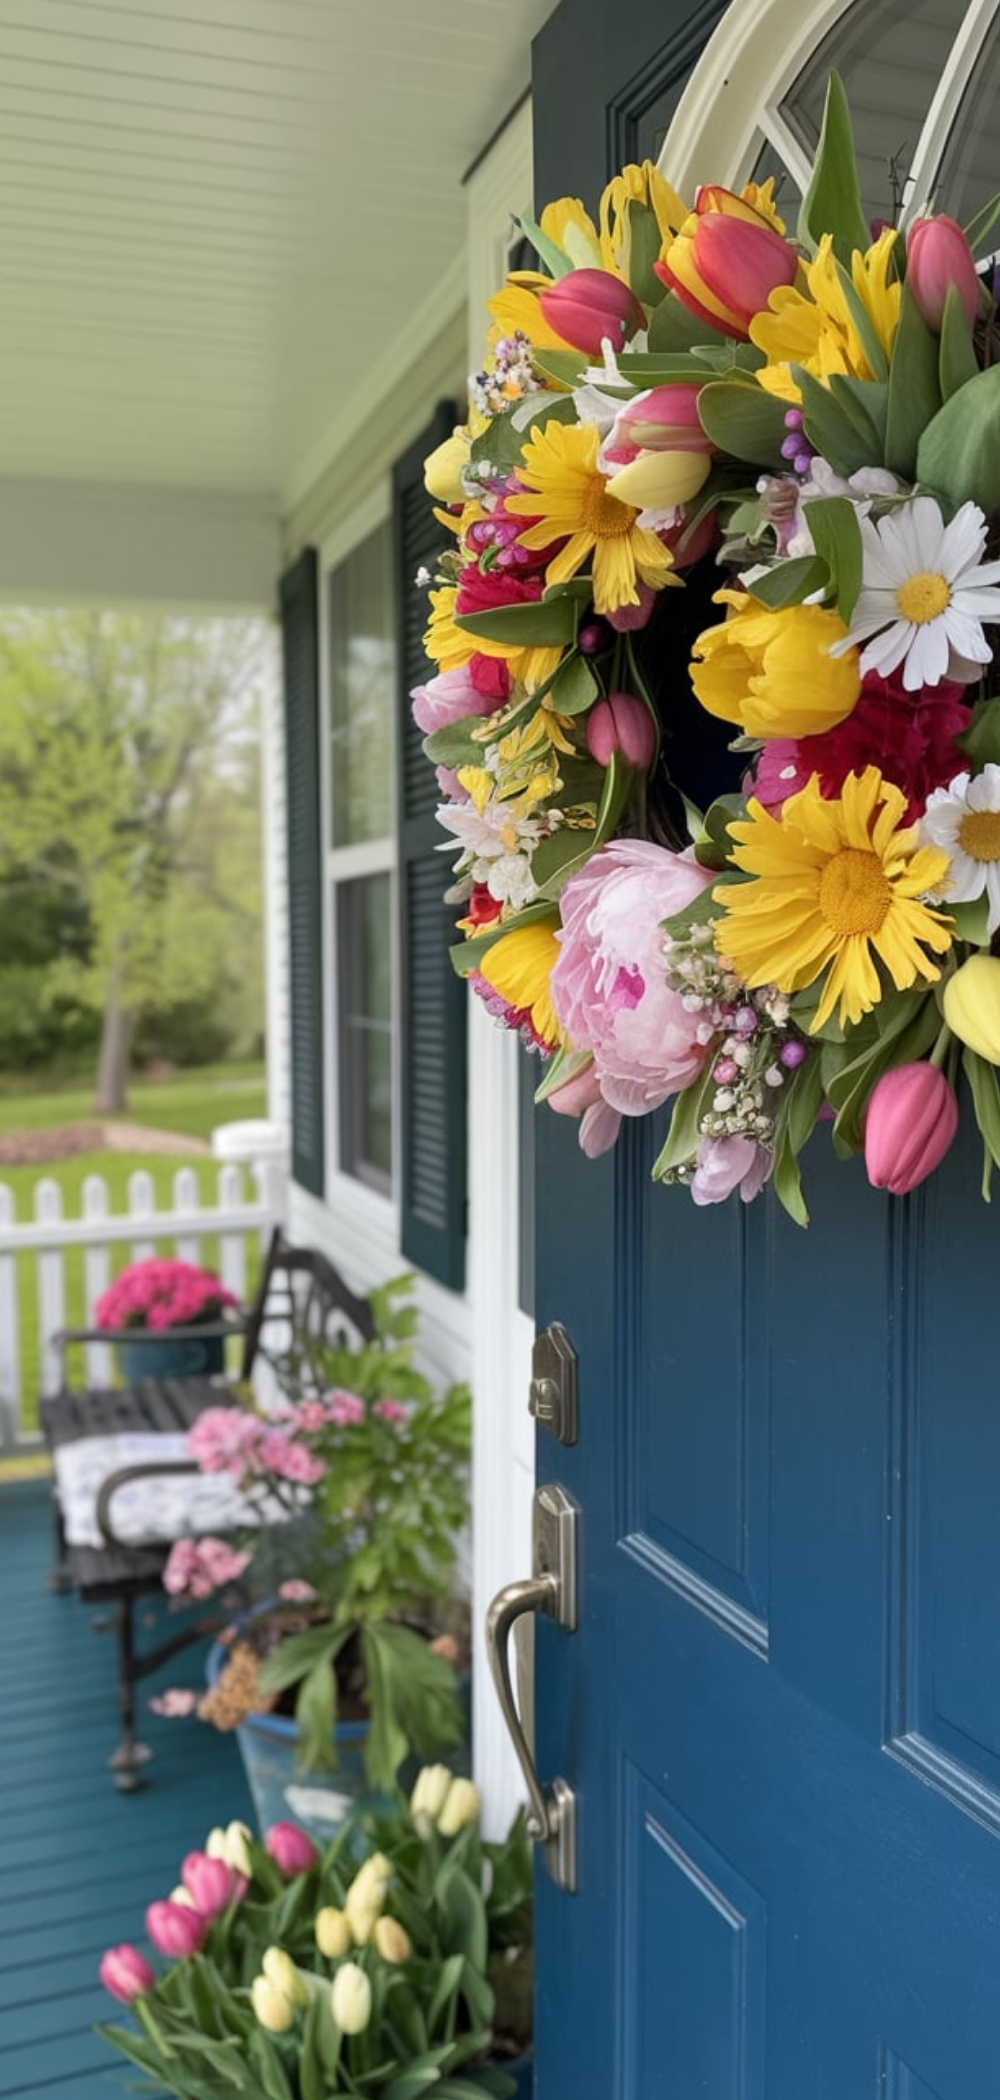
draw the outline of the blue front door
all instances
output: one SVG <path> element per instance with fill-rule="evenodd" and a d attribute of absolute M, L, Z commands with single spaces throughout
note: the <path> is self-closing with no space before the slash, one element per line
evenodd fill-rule
<path fill-rule="evenodd" d="M 633 1125 L 610 1160 L 586 1164 L 563 1118 L 537 1115 L 537 1322 L 563 1324 L 579 1356 L 580 1441 L 566 1450 L 539 1430 L 538 1479 L 562 1483 L 580 1506 L 580 1628 L 570 1635 L 542 1620 L 537 1635 L 537 1756 L 543 1779 L 562 1775 L 579 1799 L 579 1891 L 567 1896 L 539 1875 L 537 2100 L 999 2100 L 1000 2077 L 1000 1350 L 993 1335 L 1000 1265 L 1000 1215 L 981 1205 L 972 1136 L 916 1198 L 900 1204 L 868 1189 L 862 1166 L 835 1162 L 822 1129 L 805 1155 L 812 1228 L 800 1233 L 770 1199 L 699 1212 L 682 1190 L 652 1187 L 647 1172 L 662 1130 Z M 605 137 L 634 152 L 615 83 L 654 79 L 656 50 L 688 25 L 711 27 L 711 9 L 678 4 L 615 10 L 604 0 L 567 0 L 540 43 L 535 89 L 541 196 L 599 188 Z M 589 181 L 583 165 L 583 116 L 598 94 L 618 113 L 593 138 Z"/>

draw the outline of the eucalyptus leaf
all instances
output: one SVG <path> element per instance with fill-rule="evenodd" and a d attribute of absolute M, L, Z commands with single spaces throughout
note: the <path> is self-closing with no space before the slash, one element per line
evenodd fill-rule
<path fill-rule="evenodd" d="M 435 764 L 455 769 L 467 764 L 482 765 L 483 743 L 474 733 L 483 726 L 483 717 L 476 715 L 465 717 L 434 732 L 424 739 L 422 747 L 426 756 Z"/>
<path fill-rule="evenodd" d="M 979 898 L 967 903 L 949 903 L 947 908 L 955 924 L 957 937 L 971 945 L 983 948 L 989 947 L 991 936 L 989 922 L 990 899 L 985 892 Z"/>
<path fill-rule="evenodd" d="M 584 371 L 588 368 L 590 361 L 586 354 L 572 349 L 561 350 L 547 347 L 538 348 L 532 347 L 532 363 L 535 369 L 564 389 L 571 390 L 581 385 Z"/>
<path fill-rule="evenodd" d="M 676 1097 L 667 1137 L 652 1169 L 652 1179 L 661 1181 L 671 1169 L 694 1161 L 701 1140 L 701 1123 L 717 1084 L 710 1066 L 701 1077 Z"/>
<path fill-rule="evenodd" d="M 839 613 L 845 624 L 849 624 L 856 605 L 862 577 L 863 561 L 862 540 L 857 510 L 849 499 L 842 497 L 814 499 L 804 507 L 805 522 L 813 540 L 817 556 L 826 564 Z"/>
<path fill-rule="evenodd" d="M 977 373 L 948 398 L 923 433 L 917 452 L 917 476 L 920 482 L 946 500 L 954 510 L 967 499 L 976 503 L 988 516 L 1000 507 L 1000 363 Z"/>
<path fill-rule="evenodd" d="M 772 610 L 800 604 L 817 591 L 827 589 L 830 581 L 830 573 L 826 562 L 817 556 L 803 556 L 776 564 L 764 574 L 755 576 L 748 585 L 751 596 Z"/>
<path fill-rule="evenodd" d="M 727 866 L 733 850 L 733 844 L 728 827 L 731 822 L 743 818 L 747 812 L 745 798 L 737 794 L 726 794 L 713 801 L 705 814 L 703 825 L 694 843 L 695 856 L 700 865 L 721 871 Z"/>
<path fill-rule="evenodd" d="M 562 648 L 575 641 L 576 625 L 575 601 L 565 596 L 546 601 L 528 602 L 497 607 L 480 613 L 455 615 L 455 626 L 476 637 L 517 647 L 545 646 Z"/>
<path fill-rule="evenodd" d="M 726 339 L 722 331 L 714 331 L 702 317 L 694 315 L 673 291 L 668 291 L 650 314 L 647 336 L 649 352 L 699 350 L 707 345 L 722 346 Z"/>
<path fill-rule="evenodd" d="M 550 704 L 556 712 L 565 716 L 574 716 L 584 712 L 592 706 L 600 693 L 599 682 L 588 660 L 577 650 L 563 660 L 550 689 Z"/>
<path fill-rule="evenodd" d="M 1000 698 L 990 698 L 974 706 L 971 724 L 956 740 L 962 750 L 966 753 L 975 769 L 979 770 L 989 763 L 1000 763 Z"/>
<path fill-rule="evenodd" d="M 921 436 L 941 407 L 942 397 L 939 375 L 940 343 L 923 319 L 908 285 L 904 285 L 890 368 L 885 453 L 885 464 L 891 471 L 908 480 L 913 480 Z"/>
<path fill-rule="evenodd" d="M 966 1045 L 962 1052 L 962 1066 L 970 1087 L 976 1119 L 989 1157 L 995 1165 L 1000 1165 L 1000 1098 L 996 1068 Z M 984 1175 L 984 1197 L 989 1202 L 988 1181 Z"/>
<path fill-rule="evenodd" d="M 810 443 L 838 474 L 846 478 L 863 467 L 882 462 L 872 460 L 870 444 L 863 435 L 853 415 L 831 388 L 825 387 L 803 367 L 793 364 L 790 369 L 801 391 L 804 431 Z"/>
<path fill-rule="evenodd" d="M 799 212 L 798 233 L 801 243 L 815 253 L 824 232 L 832 233 L 836 256 L 849 265 L 854 249 L 866 250 L 871 238 L 862 200 L 849 106 L 840 76 L 832 72 L 828 84 L 822 129 L 810 181 Z"/>
<path fill-rule="evenodd" d="M 827 387 L 835 406 L 849 419 L 866 448 L 866 465 L 884 465 L 889 390 L 887 381 L 864 380 L 853 375 L 835 373 L 830 376 Z"/>
<path fill-rule="evenodd" d="M 549 900 L 555 900 L 571 876 L 589 860 L 595 849 L 595 832 L 564 827 L 538 843 L 532 856 L 532 873 L 541 896 Z"/>
<path fill-rule="evenodd" d="M 942 319 L 939 346 L 939 383 L 942 400 L 947 400 L 975 375 L 979 369 L 972 334 L 961 297 L 956 286 L 952 284 L 948 287 Z"/>
<path fill-rule="evenodd" d="M 720 450 L 742 461 L 779 470 L 784 464 L 780 447 L 787 436 L 784 402 L 750 381 L 714 379 L 702 387 L 698 397 L 698 415 L 705 433 Z"/>

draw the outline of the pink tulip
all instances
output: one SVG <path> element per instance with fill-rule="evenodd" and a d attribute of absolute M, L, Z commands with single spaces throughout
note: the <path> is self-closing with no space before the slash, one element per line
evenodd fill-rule
<path fill-rule="evenodd" d="M 146 1931 L 157 1951 L 171 1958 L 188 1958 L 200 1949 L 210 1921 L 198 1911 L 183 1904 L 167 1900 L 152 1903 L 146 1910 Z"/>
<path fill-rule="evenodd" d="M 753 316 L 767 307 L 771 290 L 792 283 L 799 267 L 796 252 L 753 207 L 718 185 L 701 188 L 694 208 L 671 243 L 665 259 L 653 265 L 656 273 L 698 319 L 726 334 L 747 338 Z"/>
<path fill-rule="evenodd" d="M 620 755 L 627 765 L 638 771 L 647 772 L 655 757 L 657 741 L 656 729 L 648 708 L 637 696 L 623 692 L 610 695 L 597 701 L 589 713 L 586 726 L 586 742 L 591 755 L 605 769 L 615 754 Z"/>
<path fill-rule="evenodd" d="M 264 1840 L 265 1848 L 282 1873 L 289 1877 L 308 1870 L 317 1864 L 319 1856 L 317 1849 L 310 1838 L 296 1825 L 286 1822 L 279 1822 L 268 1829 Z"/>
<path fill-rule="evenodd" d="M 196 1910 L 204 1918 L 211 1918 L 220 1914 L 236 1900 L 239 1893 L 238 1884 L 241 1878 L 221 1860 L 212 1858 L 202 1852 L 193 1852 L 185 1858 L 181 1871 L 181 1880 L 192 1900 Z"/>
<path fill-rule="evenodd" d="M 700 425 L 697 406 L 700 385 L 678 383 L 661 385 L 635 398 L 619 411 L 608 445 L 621 441 L 644 450 L 677 450 L 708 453 L 716 449 Z"/>
<path fill-rule="evenodd" d="M 99 1966 L 100 1981 L 110 1994 L 123 2003 L 130 2004 L 139 1996 L 153 1987 L 156 1979 L 153 1969 L 140 1952 L 131 1944 L 125 1943 L 108 1949 L 102 1957 Z"/>
<path fill-rule="evenodd" d="M 546 322 L 567 343 L 590 356 L 600 356 L 603 339 L 609 338 L 616 351 L 643 323 L 642 309 L 628 286 L 613 274 L 600 269 L 585 268 L 572 271 L 540 292 L 539 303 Z"/>
<path fill-rule="evenodd" d="M 914 221 L 907 238 L 907 280 L 921 318 L 934 333 L 940 332 L 948 290 L 954 284 L 964 308 L 969 328 L 973 327 L 979 310 L 980 292 L 973 255 L 965 234 L 957 223 L 945 214 Z"/>
<path fill-rule="evenodd" d="M 865 1124 L 865 1161 L 870 1183 L 898 1195 L 909 1193 L 934 1171 L 950 1148 L 958 1128 L 959 1110 L 955 1092 L 942 1072 L 931 1064 L 920 1062 L 891 1069 L 876 1083 L 868 1102 Z"/>
<path fill-rule="evenodd" d="M 579 1144 L 586 1157 L 595 1158 L 610 1150 L 617 1140 L 621 1123 L 621 1114 L 605 1103 L 594 1063 L 591 1059 L 587 1065 L 566 1080 L 547 1097 L 548 1105 L 555 1113 L 580 1118 Z"/>

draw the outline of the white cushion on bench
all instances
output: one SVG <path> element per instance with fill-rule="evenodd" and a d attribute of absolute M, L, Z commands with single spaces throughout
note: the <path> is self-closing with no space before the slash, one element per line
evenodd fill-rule
<path fill-rule="evenodd" d="M 127 1545 L 169 1544 L 181 1537 L 231 1532 L 260 1521 L 260 1513 L 240 1492 L 235 1482 L 226 1474 L 181 1473 L 174 1476 L 158 1475 L 124 1484 L 113 1495 L 109 1516 L 117 1537 Z M 189 1460 L 190 1455 L 186 1433 L 129 1432 L 105 1436 L 84 1437 L 57 1447 L 54 1457 L 55 1479 L 67 1542 L 72 1547 L 104 1547 L 106 1543 L 96 1523 L 96 1504 L 100 1487 L 114 1472 L 133 1465 Z"/>

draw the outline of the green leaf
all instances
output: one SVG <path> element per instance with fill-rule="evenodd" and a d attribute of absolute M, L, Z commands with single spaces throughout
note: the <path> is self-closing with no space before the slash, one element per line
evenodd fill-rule
<path fill-rule="evenodd" d="M 974 255 L 980 252 L 982 245 L 987 239 L 1000 215 L 1000 192 L 996 192 L 984 205 L 964 229 L 968 241 Z"/>
<path fill-rule="evenodd" d="M 830 579 L 827 563 L 816 556 L 802 556 L 776 564 L 765 573 L 754 577 L 748 586 L 751 596 L 773 610 L 800 604 L 815 592 L 828 587 Z"/>
<path fill-rule="evenodd" d="M 975 375 L 979 370 L 973 339 L 962 300 L 956 286 L 952 283 L 948 288 L 942 320 L 939 347 L 939 382 L 942 399 L 947 400 Z"/>
<path fill-rule="evenodd" d="M 661 1181 L 671 1169 L 693 1161 L 702 1137 L 700 1125 L 717 1084 L 709 1068 L 700 1078 L 676 1097 L 667 1138 L 652 1169 L 652 1179 Z"/>
<path fill-rule="evenodd" d="M 518 647 L 544 646 L 563 647 L 574 642 L 576 635 L 576 611 L 574 599 L 557 597 L 550 600 L 501 606 L 481 613 L 456 615 L 455 626 L 477 637 Z"/>
<path fill-rule="evenodd" d="M 542 1079 L 533 1096 L 536 1105 L 546 1101 L 555 1090 L 587 1068 L 593 1062 L 589 1052 L 577 1052 L 564 1048 L 557 1051 L 549 1061 Z"/>
<path fill-rule="evenodd" d="M 1000 1165 L 1000 1095 L 996 1068 L 965 1045 L 962 1052 L 962 1065 L 970 1087 L 976 1119 L 988 1154 L 994 1165 Z M 984 1177 L 984 1196 L 989 1200 L 986 1181 Z"/>
<path fill-rule="evenodd" d="M 725 340 L 723 332 L 713 330 L 703 318 L 695 316 L 673 292 L 667 291 L 650 316 L 647 337 L 650 353 L 696 350 L 710 344 L 721 347 Z"/>
<path fill-rule="evenodd" d="M 550 704 L 555 711 L 566 716 L 574 716 L 587 710 L 593 705 L 600 692 L 599 682 L 587 658 L 574 650 L 563 661 L 550 689 Z"/>
<path fill-rule="evenodd" d="M 325 1657 L 316 1663 L 303 1680 L 297 1694 L 295 1716 L 298 1735 L 297 1756 L 303 1771 L 331 1769 L 336 1761 L 334 1726 L 336 1710 L 336 1678 L 330 1657 Z"/>
<path fill-rule="evenodd" d="M 282 1640 L 265 1658 L 260 1668 L 259 1683 L 261 1691 L 270 1694 L 277 1694 L 300 1679 L 320 1661 L 332 1662 L 346 1638 L 344 1630 L 334 1630 L 329 1623 L 325 1623 Z"/>
<path fill-rule="evenodd" d="M 798 239 L 814 252 L 824 232 L 833 234 L 835 254 L 849 265 L 853 249 L 867 250 L 871 239 L 862 201 L 849 107 L 840 75 L 832 73 L 828 83 L 823 123 L 812 176 L 798 216 Z"/>
<path fill-rule="evenodd" d="M 773 1166 L 771 1180 L 776 1196 L 795 1223 L 804 1228 L 808 1226 L 809 1216 L 802 1191 L 798 1157 L 813 1131 L 823 1098 L 823 1082 L 819 1052 L 814 1049 L 795 1071 L 783 1088 L 776 1124 Z"/>
<path fill-rule="evenodd" d="M 446 1921 L 447 1945 L 481 1973 L 485 1970 L 488 1952 L 488 1935 L 486 1914 L 482 1896 L 465 1873 L 455 1872 L 443 1877 L 437 1891 L 438 1899 Z"/>
<path fill-rule="evenodd" d="M 988 922 L 989 918 L 990 900 L 985 892 L 972 902 L 959 904 L 949 903 L 948 907 L 949 915 L 955 922 L 957 937 L 971 945 L 984 948 L 990 945 L 991 934 Z"/>
<path fill-rule="evenodd" d="M 744 797 L 737 794 L 726 794 L 713 801 L 705 815 L 703 825 L 694 843 L 695 856 L 700 865 L 720 871 L 726 867 L 733 851 L 733 844 L 728 827 L 731 822 L 746 817 L 746 803 Z"/>
<path fill-rule="evenodd" d="M 482 765 L 484 750 L 483 742 L 475 737 L 474 731 L 482 727 L 484 717 L 475 715 L 446 726 L 426 737 L 423 742 L 424 753 L 433 764 L 456 769 L 464 765 Z"/>
<path fill-rule="evenodd" d="M 785 420 L 786 403 L 752 382 L 713 380 L 701 388 L 698 398 L 698 416 L 706 435 L 723 451 L 743 461 L 780 470 L 784 464 L 780 447 L 787 436 Z"/>
<path fill-rule="evenodd" d="M 923 986 L 906 993 L 888 992 L 877 1008 L 859 1023 L 847 1029 L 842 1043 L 824 1042 L 820 1055 L 826 1095 L 836 1112 L 833 1136 L 849 1151 L 859 1151 L 862 1145 L 864 1112 L 874 1084 L 892 1066 L 917 1060 L 931 1048 L 939 1033 L 940 1019 L 933 993 Z"/>
<path fill-rule="evenodd" d="M 514 222 L 535 249 L 537 254 L 556 282 L 571 273 L 575 265 L 565 253 L 541 228 L 534 219 L 526 215 L 513 215 Z"/>
<path fill-rule="evenodd" d="M 548 900 L 556 900 L 572 874 L 580 869 L 590 858 L 595 849 L 596 835 L 594 830 L 563 828 L 537 843 L 532 856 L 532 872 L 541 897 Z"/>
<path fill-rule="evenodd" d="M 925 430 L 917 452 L 917 476 L 920 482 L 946 499 L 954 508 L 971 499 L 988 515 L 1000 508 L 1000 365 L 994 365 L 972 377 L 948 399 Z"/>
<path fill-rule="evenodd" d="M 385 1620 L 367 1622 L 361 1630 L 371 1722 L 365 1746 L 365 1769 L 372 1787 L 388 1791 L 407 1752 L 413 1749 L 423 1760 L 463 1740 L 465 1725 L 453 1670 L 443 1657 L 432 1652 L 427 1642 L 408 1628 Z"/>
<path fill-rule="evenodd" d="M 828 381 L 828 392 L 837 409 L 850 421 L 866 449 L 866 463 L 871 466 L 884 464 L 889 391 L 887 381 L 868 381 L 854 376 L 834 373 Z"/>
<path fill-rule="evenodd" d="M 904 285 L 898 327 L 894 341 L 890 368 L 885 455 L 885 464 L 891 471 L 908 480 L 914 476 L 919 445 L 924 431 L 940 409 L 942 397 L 939 379 L 940 342 L 925 323 L 908 286 Z"/>
<path fill-rule="evenodd" d="M 813 499 L 805 508 L 805 522 L 813 540 L 817 555 L 827 566 L 838 610 L 845 624 L 850 623 L 861 585 L 863 562 L 862 541 L 857 511 L 853 503 L 843 497 Z"/>
<path fill-rule="evenodd" d="M 791 365 L 791 371 L 801 391 L 804 429 L 807 439 L 840 476 L 848 477 L 863 467 L 881 463 L 880 459 L 873 461 L 870 445 L 859 428 L 853 412 L 830 388 L 824 386 L 801 366 Z"/>
<path fill-rule="evenodd" d="M 988 764 L 1000 762 L 1000 698 L 992 698 L 979 703 L 974 708 L 970 726 L 955 740 L 968 756 L 974 768 L 979 771 Z"/>

